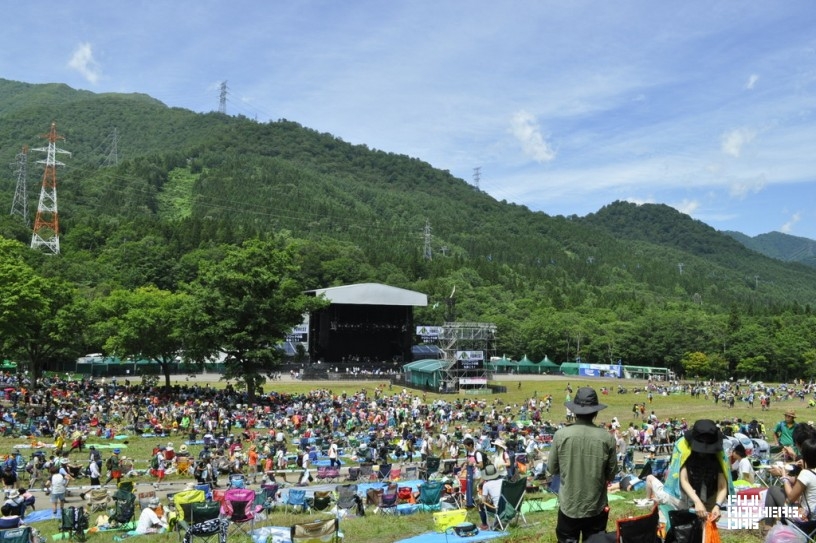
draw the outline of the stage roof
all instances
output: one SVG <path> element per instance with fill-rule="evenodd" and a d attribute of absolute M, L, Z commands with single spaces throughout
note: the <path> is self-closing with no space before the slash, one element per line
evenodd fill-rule
<path fill-rule="evenodd" d="M 391 306 L 427 306 L 427 295 L 417 292 L 381 284 L 374 283 L 357 284 L 306 291 L 306 293 L 318 296 L 322 293 L 332 304 L 382 305 Z"/>

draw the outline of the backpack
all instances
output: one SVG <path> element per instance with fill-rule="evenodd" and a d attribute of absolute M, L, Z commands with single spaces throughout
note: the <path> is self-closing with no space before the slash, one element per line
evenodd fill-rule
<path fill-rule="evenodd" d="M 154 455 L 151 460 L 151 465 L 150 463 L 151 469 L 155 470 L 159 468 L 159 461 L 158 456 Z"/>
<path fill-rule="evenodd" d="M 297 467 L 302 468 L 303 466 L 303 460 L 305 455 L 303 453 L 299 453 L 297 456 L 296 463 Z"/>

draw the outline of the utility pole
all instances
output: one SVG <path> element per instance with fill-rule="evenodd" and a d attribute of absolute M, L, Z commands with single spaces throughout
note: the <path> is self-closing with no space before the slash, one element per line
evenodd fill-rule
<path fill-rule="evenodd" d="M 28 200 L 27 187 L 28 183 L 27 176 L 28 153 L 29 149 L 27 145 L 23 145 L 21 153 L 17 153 L 16 160 L 12 165 L 16 167 L 15 172 L 17 180 L 16 187 L 11 209 L 11 215 L 19 215 L 26 226 L 30 226 L 28 211 Z"/>
<path fill-rule="evenodd" d="M 482 167 L 475 167 L 473 170 L 473 176 L 474 186 L 478 189 L 480 188 L 481 168 Z"/>
<path fill-rule="evenodd" d="M 65 165 L 61 162 L 55 160 L 56 153 L 66 154 L 70 156 L 70 152 L 57 148 L 56 141 L 64 138 L 56 134 L 56 122 L 52 122 L 50 132 L 42 137 L 48 138 L 48 147 L 31 149 L 34 151 L 47 152 L 46 161 L 37 161 L 37 163 L 45 165 L 37 212 L 34 224 L 31 246 L 32 249 L 45 246 L 54 254 L 60 254 L 59 237 L 59 232 L 56 167 Z"/>
<path fill-rule="evenodd" d="M 103 167 L 118 166 L 118 142 L 119 140 L 117 128 L 114 127 L 112 133 L 110 137 L 111 142 L 109 150 L 107 155 L 103 163 Z"/>
<path fill-rule="evenodd" d="M 684 263 L 678 263 L 678 267 L 680 275 L 681 274 L 683 274 Z"/>
<path fill-rule="evenodd" d="M 226 114 L 226 109 L 227 87 L 227 81 L 225 80 L 220 84 L 219 105 L 219 113 Z"/>
<path fill-rule="evenodd" d="M 426 223 L 425 225 L 423 234 L 424 238 L 424 246 L 423 255 L 426 260 L 432 260 L 432 249 L 431 240 L 432 242 L 431 233 L 431 227 L 429 219 L 426 219 Z"/>

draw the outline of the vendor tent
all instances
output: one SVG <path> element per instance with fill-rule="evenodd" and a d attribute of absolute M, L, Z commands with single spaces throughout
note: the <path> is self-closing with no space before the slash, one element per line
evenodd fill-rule
<path fill-rule="evenodd" d="M 516 372 L 518 365 L 516 361 L 503 357 L 499 359 L 491 359 L 487 364 L 487 370 L 497 373 L 511 373 Z"/>
<path fill-rule="evenodd" d="M 538 363 L 542 369 L 542 373 L 555 374 L 560 373 L 560 365 L 553 362 L 546 356 Z"/>
<path fill-rule="evenodd" d="M 437 390 L 442 382 L 442 373 L 450 366 L 450 361 L 435 359 L 423 359 L 403 365 L 403 370 L 407 382 L 411 383 L 413 387 L 429 390 Z"/>
<path fill-rule="evenodd" d="M 531 361 L 526 355 L 518 363 L 518 373 L 535 374 L 557 373 L 560 368 L 558 365 L 551 363 L 547 365 L 542 362 Z"/>

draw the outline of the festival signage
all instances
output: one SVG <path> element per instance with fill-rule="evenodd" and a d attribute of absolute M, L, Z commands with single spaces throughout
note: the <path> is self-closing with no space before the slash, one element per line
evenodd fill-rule
<path fill-rule="evenodd" d="M 443 327 L 439 326 L 421 326 L 416 326 L 416 335 L 421 337 L 422 341 L 426 342 L 438 340 L 443 334 Z"/>
<path fill-rule="evenodd" d="M 465 370 L 475 370 L 483 368 L 484 360 L 484 351 L 455 351 L 456 366 L 459 368 Z"/>

